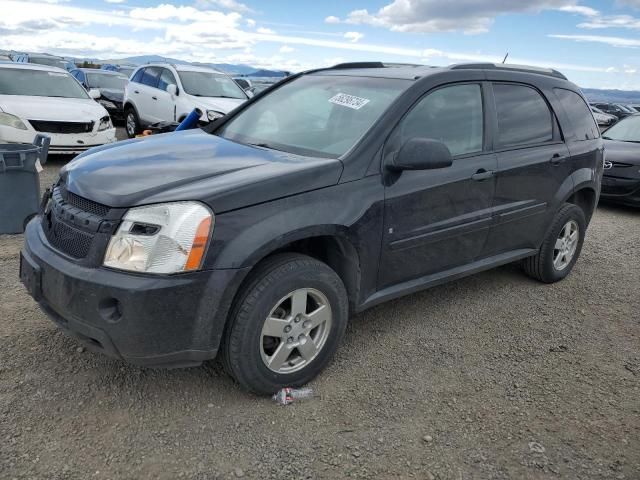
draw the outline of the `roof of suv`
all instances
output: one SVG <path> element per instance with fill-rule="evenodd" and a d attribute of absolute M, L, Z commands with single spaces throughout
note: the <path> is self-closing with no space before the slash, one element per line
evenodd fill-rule
<path fill-rule="evenodd" d="M 378 77 L 404 79 L 408 79 L 413 80 L 445 71 L 458 70 L 495 70 L 543 75 L 553 77 L 564 80 L 567 80 L 565 76 L 556 70 L 531 66 L 508 64 L 476 63 L 466 64 L 457 64 L 445 67 L 436 67 L 423 65 L 405 64 L 387 64 L 380 62 L 356 62 L 339 64 L 325 69 L 314 70 L 323 74 Z"/>
<path fill-rule="evenodd" d="M 32 63 L 10 62 L 0 63 L 0 68 L 10 68 L 30 70 L 34 70 L 56 72 L 63 72 L 67 73 L 66 69 L 59 67 L 55 67 L 39 64 Z"/>
<path fill-rule="evenodd" d="M 192 65 L 188 64 L 178 64 L 158 62 L 147 63 L 138 67 L 148 67 L 152 66 L 157 67 L 165 67 L 169 66 L 174 68 L 175 70 L 180 71 L 207 72 L 222 74 L 226 74 L 224 72 L 212 68 Z"/>

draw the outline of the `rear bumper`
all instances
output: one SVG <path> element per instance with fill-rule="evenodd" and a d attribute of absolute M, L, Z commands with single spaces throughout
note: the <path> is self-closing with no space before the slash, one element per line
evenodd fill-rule
<path fill-rule="evenodd" d="M 43 234 L 39 216 L 29 224 L 25 233 L 25 244 L 21 254 L 20 277 L 31 295 L 54 323 L 66 333 L 76 338 L 89 349 L 138 365 L 154 367 L 181 367 L 197 365 L 216 356 L 232 298 L 248 269 L 216 270 L 169 276 L 136 275 L 100 268 L 83 267 L 52 250 Z"/>

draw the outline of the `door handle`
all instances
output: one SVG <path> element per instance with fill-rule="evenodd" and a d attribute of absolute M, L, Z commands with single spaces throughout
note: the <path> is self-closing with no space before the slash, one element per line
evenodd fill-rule
<path fill-rule="evenodd" d="M 561 154 L 555 153 L 550 160 L 550 163 L 553 165 L 559 165 L 562 163 L 566 160 L 566 157 L 559 155 Z"/>
<path fill-rule="evenodd" d="M 138 90 L 134 90 L 135 95 L 136 94 L 139 94 L 139 91 Z"/>
<path fill-rule="evenodd" d="M 483 181 L 492 177 L 495 175 L 495 171 L 487 170 L 483 169 L 479 169 L 476 173 L 471 176 L 471 179 L 475 181 Z"/>
<path fill-rule="evenodd" d="M 152 96 L 153 101 L 154 100 L 157 100 L 157 97 L 156 96 Z"/>

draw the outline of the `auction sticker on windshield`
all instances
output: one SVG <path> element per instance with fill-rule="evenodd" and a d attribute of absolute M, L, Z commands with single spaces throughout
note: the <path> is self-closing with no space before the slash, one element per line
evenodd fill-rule
<path fill-rule="evenodd" d="M 355 96 L 343 93 L 338 93 L 333 97 L 329 99 L 329 102 L 342 106 L 358 110 L 367 104 L 371 100 L 364 98 Z"/>

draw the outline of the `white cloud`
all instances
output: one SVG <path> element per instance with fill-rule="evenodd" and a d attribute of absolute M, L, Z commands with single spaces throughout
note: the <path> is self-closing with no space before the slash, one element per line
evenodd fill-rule
<path fill-rule="evenodd" d="M 631 29 L 640 29 L 640 19 L 629 15 L 614 15 L 610 16 L 605 16 L 595 17 L 586 22 L 580 23 L 577 27 L 588 29 L 620 28 Z"/>
<path fill-rule="evenodd" d="M 253 28 L 256 26 L 256 21 L 253 19 L 246 19 L 246 23 L 248 27 Z"/>
<path fill-rule="evenodd" d="M 600 13 L 599 11 L 589 7 L 577 5 L 569 5 L 560 8 L 557 10 L 568 13 L 573 13 L 589 17 L 594 17 L 599 15 Z"/>
<path fill-rule="evenodd" d="M 331 24 L 335 24 L 340 23 L 340 19 L 338 17 L 334 16 L 329 16 L 325 18 L 325 23 Z"/>
<path fill-rule="evenodd" d="M 105 2 L 113 4 L 120 4 L 125 2 L 127 0 L 104 0 Z"/>
<path fill-rule="evenodd" d="M 573 35 L 553 34 L 548 36 L 553 38 L 577 41 L 578 42 L 586 42 L 606 44 L 615 47 L 624 47 L 635 48 L 640 47 L 640 39 L 636 39 L 620 37 L 591 35 Z"/>
<path fill-rule="evenodd" d="M 280 53 L 290 53 L 295 51 L 295 49 L 287 45 L 283 45 L 279 50 Z"/>
<path fill-rule="evenodd" d="M 329 17 L 324 21 L 331 23 L 367 24 L 372 26 L 388 28 L 393 31 L 406 32 L 420 32 L 425 33 L 447 31 L 462 31 L 466 33 L 480 33 L 488 31 L 495 18 L 500 15 L 516 13 L 536 13 L 546 10 L 559 10 L 591 16 L 597 14 L 597 10 L 577 5 L 575 0 L 542 0 L 520 1 L 490 0 L 393 0 L 391 3 L 381 8 L 376 12 L 370 12 L 366 9 L 354 10 L 343 20 L 333 16 Z"/>
<path fill-rule="evenodd" d="M 220 7 L 224 9 L 241 13 L 253 13 L 252 9 L 246 5 L 235 0 L 196 0 L 196 6 L 201 8 L 216 7 Z"/>
<path fill-rule="evenodd" d="M 349 31 L 351 32 L 346 32 L 343 37 L 351 42 L 355 43 L 362 39 L 365 35 L 359 32 Z"/>
<path fill-rule="evenodd" d="M 256 31 L 261 34 L 269 35 L 277 33 L 271 29 L 263 27 L 259 27 Z"/>

